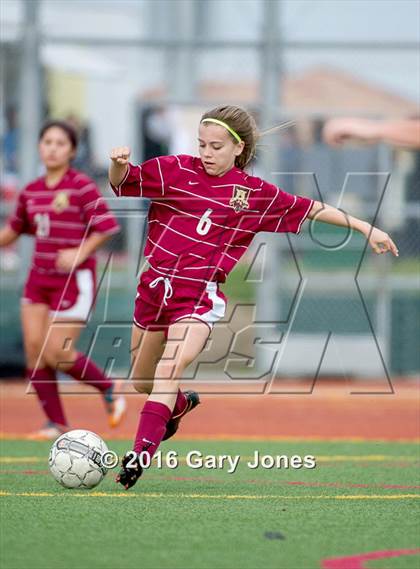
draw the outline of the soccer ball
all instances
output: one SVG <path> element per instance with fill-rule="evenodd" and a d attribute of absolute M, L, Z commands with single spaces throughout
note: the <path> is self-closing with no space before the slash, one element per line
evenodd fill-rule
<path fill-rule="evenodd" d="M 108 471 L 104 466 L 101 459 L 103 455 L 108 449 L 104 441 L 97 435 L 91 431 L 78 429 L 67 432 L 60 436 L 54 443 L 50 451 L 49 458 L 49 465 L 51 473 L 55 480 L 63 486 L 67 488 L 91 489 L 98 485 L 102 480 Z"/>

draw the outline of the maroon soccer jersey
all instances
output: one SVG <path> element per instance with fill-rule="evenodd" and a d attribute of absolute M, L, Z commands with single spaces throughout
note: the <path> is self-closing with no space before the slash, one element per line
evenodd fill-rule
<path fill-rule="evenodd" d="M 35 236 L 36 240 L 31 268 L 42 273 L 52 274 L 61 272 L 56 267 L 57 252 L 62 249 L 79 247 L 83 240 L 93 232 L 108 233 L 114 233 L 119 231 L 119 227 L 114 217 L 109 211 L 106 203 L 94 182 L 86 175 L 70 168 L 56 186 L 50 187 L 46 185 L 44 177 L 39 178 L 27 185 L 20 193 L 15 211 L 9 220 L 9 224 L 14 231 L 20 234 L 27 233 Z M 92 255 L 77 268 L 94 268 L 96 258 Z"/>
<path fill-rule="evenodd" d="M 235 167 L 221 177 L 207 175 L 199 158 L 186 155 L 155 157 L 138 166 L 130 165 L 125 178 L 118 187 L 112 187 L 117 196 L 145 197 L 152 200 L 148 216 L 149 229 L 145 250 L 145 255 L 150 265 L 163 275 L 169 275 L 173 278 L 189 279 L 191 283 L 209 281 L 223 282 L 249 246 L 255 234 L 259 232 L 289 232 L 298 233 L 314 202 L 308 198 L 291 195 L 274 186 Z"/>

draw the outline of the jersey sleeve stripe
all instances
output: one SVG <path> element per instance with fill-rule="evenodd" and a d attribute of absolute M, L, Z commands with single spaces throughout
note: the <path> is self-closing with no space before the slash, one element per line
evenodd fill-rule
<path fill-rule="evenodd" d="M 142 165 L 139 165 L 139 183 L 140 197 L 143 197 L 143 188 L 142 183 L 143 185 L 142 170 Z"/>
<path fill-rule="evenodd" d="M 311 210 L 314 203 L 314 200 L 311 200 L 309 205 L 305 213 L 300 222 L 296 234 L 300 233 L 301 227 L 303 223 L 306 219 L 308 215 Z"/>
<path fill-rule="evenodd" d="M 164 195 L 164 179 L 163 177 L 161 168 L 159 158 L 156 158 L 158 166 L 160 176 L 162 185 L 162 195 Z"/>
<path fill-rule="evenodd" d="M 297 196 L 295 194 L 294 199 L 293 203 L 287 208 L 283 214 L 279 219 L 275 229 L 274 232 L 277 232 L 280 226 L 283 219 L 289 212 L 289 211 L 293 209 L 296 204 L 297 200 Z"/>
<path fill-rule="evenodd" d="M 92 182 L 82 187 L 79 191 L 79 195 L 83 195 L 89 191 L 95 190 L 96 188 L 96 187 L 95 183 Z"/>
<path fill-rule="evenodd" d="M 83 204 L 83 207 L 86 209 L 94 207 L 100 202 L 102 198 L 97 196 L 96 195 L 94 199 L 90 201 L 85 204 Z"/>
<path fill-rule="evenodd" d="M 265 215 L 272 205 L 277 197 L 279 192 L 279 188 L 277 186 L 276 188 L 276 193 L 275 195 L 270 202 L 266 209 L 263 213 L 259 221 L 260 225 Z"/>
<path fill-rule="evenodd" d="M 87 182 L 91 183 L 91 182 L 88 177 L 84 174 L 82 173 L 78 173 L 73 179 L 73 181 L 84 180 L 82 181 Z"/>

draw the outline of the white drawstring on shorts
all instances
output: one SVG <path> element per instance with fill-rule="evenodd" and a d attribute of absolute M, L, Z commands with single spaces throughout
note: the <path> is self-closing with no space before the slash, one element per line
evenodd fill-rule
<path fill-rule="evenodd" d="M 165 305 L 167 305 L 167 299 L 171 297 L 173 294 L 173 290 L 171 284 L 170 279 L 166 277 L 161 276 L 150 282 L 149 287 L 151 288 L 155 288 L 161 280 L 163 280 L 165 285 L 164 298 L 163 300 Z"/>

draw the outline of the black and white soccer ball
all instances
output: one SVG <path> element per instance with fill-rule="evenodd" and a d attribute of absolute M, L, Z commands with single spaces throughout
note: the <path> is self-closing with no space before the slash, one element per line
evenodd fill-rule
<path fill-rule="evenodd" d="M 78 489 L 91 489 L 98 485 L 103 479 L 107 472 L 107 468 L 104 467 L 102 458 L 104 454 L 108 452 L 107 446 L 103 440 L 93 432 L 86 430 L 77 429 L 65 433 L 58 438 L 52 446 L 49 456 L 49 465 L 51 473 L 54 478 L 58 483 L 67 488 Z"/>

